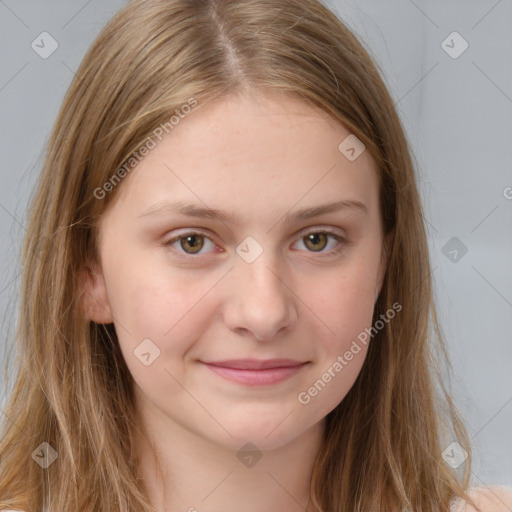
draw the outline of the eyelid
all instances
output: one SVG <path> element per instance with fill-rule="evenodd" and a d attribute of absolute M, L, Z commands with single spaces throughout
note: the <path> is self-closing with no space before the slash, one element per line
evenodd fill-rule
<path fill-rule="evenodd" d="M 336 236 L 342 239 L 346 240 L 346 235 L 341 228 L 337 228 L 333 226 L 326 226 L 319 225 L 317 226 L 312 226 L 305 228 L 301 229 L 295 236 L 299 237 L 304 236 L 310 233 L 325 233 Z"/>

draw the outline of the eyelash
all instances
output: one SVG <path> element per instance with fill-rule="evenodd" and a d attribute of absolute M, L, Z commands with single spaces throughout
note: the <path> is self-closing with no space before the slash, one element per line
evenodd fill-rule
<path fill-rule="evenodd" d="M 305 233 L 299 237 L 299 241 L 312 234 L 324 234 L 331 238 L 333 238 L 339 243 L 337 247 L 326 252 L 318 251 L 320 252 L 310 251 L 305 251 L 313 254 L 317 254 L 321 257 L 325 257 L 334 256 L 340 253 L 345 246 L 349 244 L 349 241 L 345 238 L 334 232 L 323 230 L 314 230 Z M 165 248 L 172 248 L 172 245 L 176 242 L 191 235 L 200 235 L 214 243 L 208 235 L 199 230 L 197 231 L 193 231 L 185 232 L 162 243 Z M 191 258 L 200 256 L 202 254 L 189 254 L 176 250 L 180 257 Z"/>

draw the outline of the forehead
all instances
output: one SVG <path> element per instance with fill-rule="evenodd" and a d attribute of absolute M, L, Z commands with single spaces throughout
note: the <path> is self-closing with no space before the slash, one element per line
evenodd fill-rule
<path fill-rule="evenodd" d="M 378 171 L 368 151 L 363 151 L 354 161 L 350 161 L 339 149 L 340 144 L 351 134 L 344 126 L 322 111 L 302 101 L 281 95 L 260 94 L 235 96 L 198 106 L 161 140 L 123 181 L 119 191 L 119 202 L 138 214 L 152 205 L 168 200 L 201 203 L 212 208 L 238 212 L 242 218 L 258 217 L 262 219 L 267 214 L 277 215 L 278 210 L 348 199 L 358 200 L 367 204 L 370 215 L 377 206 L 378 184 Z"/>

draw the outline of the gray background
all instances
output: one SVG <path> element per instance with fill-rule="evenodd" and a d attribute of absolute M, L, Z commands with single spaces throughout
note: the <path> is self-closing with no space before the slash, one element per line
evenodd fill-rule
<path fill-rule="evenodd" d="M 439 0 L 335 1 L 329 3 L 356 33 L 379 64 L 405 126 L 417 163 L 418 183 L 426 211 L 436 297 L 441 320 L 455 371 L 451 381 L 456 403 L 466 419 L 476 455 L 471 481 L 475 485 L 502 484 L 512 486 L 512 346 L 511 341 L 512 295 L 512 0 Z M 42 163 L 45 146 L 63 96 L 84 53 L 109 18 L 125 3 L 121 0 L 56 0 L 41 2 L 22 0 L 0 0 L 0 117 L 1 121 L 0 222 L 0 309 L 2 313 L 1 356 L 9 337 L 8 326 L 15 323 L 16 292 L 19 281 L 19 252 L 24 231 L 27 203 Z M 43 60 L 30 45 L 45 30 L 59 43 L 56 52 Z M 465 52 L 454 58 L 463 47 L 461 39 L 446 38 L 456 30 L 469 45 Z"/>

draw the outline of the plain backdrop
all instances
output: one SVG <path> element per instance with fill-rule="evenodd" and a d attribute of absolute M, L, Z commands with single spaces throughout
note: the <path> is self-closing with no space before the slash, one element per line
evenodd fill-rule
<path fill-rule="evenodd" d="M 425 207 L 436 299 L 454 370 L 451 380 L 455 401 L 467 422 L 475 454 L 472 478 L 474 485 L 512 484 L 512 92 L 512 0 L 391 0 L 333 1 L 329 4 L 356 34 L 379 65 L 404 124 L 416 160 L 417 179 Z M 9 341 L 7 325 L 16 321 L 16 295 L 19 283 L 19 253 L 24 232 L 27 204 L 41 167 L 46 143 L 64 94 L 85 52 L 102 27 L 125 2 L 121 0 L 52 0 L 41 2 L 22 0 L 0 0 L 0 155 L 0 308 L 3 320 L 0 356 Z M 42 58 L 31 46 L 47 31 L 59 46 L 48 58 Z"/>

